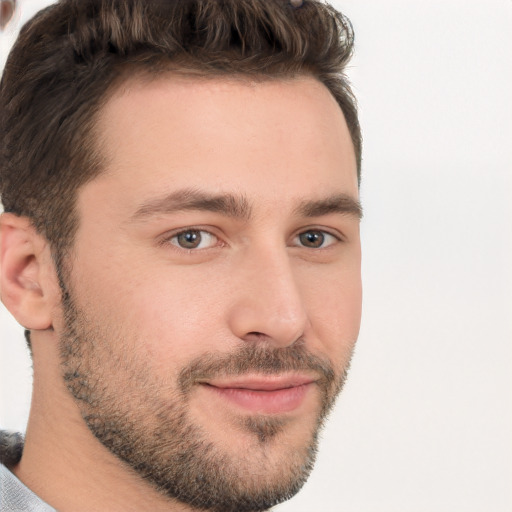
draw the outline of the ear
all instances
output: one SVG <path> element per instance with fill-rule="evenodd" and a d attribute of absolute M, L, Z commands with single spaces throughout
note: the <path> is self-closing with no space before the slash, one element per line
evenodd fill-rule
<path fill-rule="evenodd" d="M 59 300 L 60 294 L 56 280 L 52 257 L 48 242 L 40 235 L 36 231 L 28 219 L 9 213 L 2 213 L 0 217 L 0 296 L 3 303 L 20 324 L 28 330 L 43 330 L 51 328 L 54 309 Z"/>

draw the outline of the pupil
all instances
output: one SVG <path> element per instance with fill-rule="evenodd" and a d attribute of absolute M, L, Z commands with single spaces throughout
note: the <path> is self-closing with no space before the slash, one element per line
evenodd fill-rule
<path fill-rule="evenodd" d="M 188 231 L 178 235 L 178 241 L 181 246 L 188 249 L 195 248 L 199 245 L 201 241 L 201 237 L 199 231 Z"/>
<path fill-rule="evenodd" d="M 302 244 L 307 247 L 311 247 L 316 248 L 320 247 L 324 241 L 324 235 L 319 232 L 315 232 L 307 232 L 300 235 L 300 239 Z"/>

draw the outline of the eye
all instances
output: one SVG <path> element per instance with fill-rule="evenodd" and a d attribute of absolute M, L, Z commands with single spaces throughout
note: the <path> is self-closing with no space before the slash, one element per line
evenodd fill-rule
<path fill-rule="evenodd" d="M 188 229 L 176 234 L 169 239 L 170 243 L 180 248 L 189 250 L 198 249 L 204 249 L 212 247 L 219 241 L 216 236 L 206 231 L 194 229 Z"/>
<path fill-rule="evenodd" d="M 332 245 L 340 240 L 334 236 L 324 231 L 318 230 L 309 230 L 299 234 L 296 238 L 296 243 L 304 247 L 314 249 L 325 248 Z"/>

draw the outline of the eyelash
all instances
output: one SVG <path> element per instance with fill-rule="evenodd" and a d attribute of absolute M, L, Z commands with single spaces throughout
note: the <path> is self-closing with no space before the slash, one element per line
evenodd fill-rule
<path fill-rule="evenodd" d="M 197 233 L 200 234 L 199 244 L 201 243 L 204 235 L 211 240 L 214 239 L 219 243 L 219 238 L 214 234 L 206 230 L 202 229 L 189 228 L 179 232 L 175 234 L 166 240 L 170 243 L 175 246 L 179 249 L 191 251 L 206 249 L 205 248 L 193 247 L 183 247 L 177 243 L 174 243 L 173 240 L 177 240 L 180 236 L 190 234 L 194 234 L 195 237 Z M 213 248 L 216 244 L 212 246 Z M 211 248 L 210 246 L 206 248 Z"/>
<path fill-rule="evenodd" d="M 319 235 L 320 234 L 323 238 L 321 247 L 309 247 L 303 244 L 302 242 L 301 247 L 308 248 L 313 250 L 317 250 L 326 249 L 337 243 L 342 241 L 340 237 L 328 231 L 320 229 L 308 229 L 297 234 L 294 238 L 294 240 L 298 239 L 302 236 L 309 234 Z M 331 240 L 327 246 L 322 245 L 326 238 Z"/>
<path fill-rule="evenodd" d="M 179 231 L 167 236 L 161 241 L 161 245 L 169 244 L 175 247 L 177 250 L 186 251 L 190 253 L 213 248 L 218 245 L 222 246 L 223 244 L 217 235 L 206 229 L 195 227 L 190 227 Z M 299 240 L 302 235 L 312 234 L 321 235 L 323 238 L 321 247 L 309 247 L 306 245 L 299 243 L 294 244 L 294 246 L 314 250 L 324 250 L 329 248 L 337 243 L 344 241 L 341 235 L 333 233 L 324 229 L 314 228 L 309 228 L 297 233 L 293 238 L 294 241 Z M 206 233 L 206 236 L 216 240 L 216 243 L 209 247 L 199 248 L 201 247 L 182 247 L 177 241 L 178 237 L 188 234 L 196 234 L 200 233 L 202 238 Z M 322 245 L 324 244 L 326 238 L 330 241 L 327 246 Z M 199 244 L 203 241 L 201 238 Z"/>

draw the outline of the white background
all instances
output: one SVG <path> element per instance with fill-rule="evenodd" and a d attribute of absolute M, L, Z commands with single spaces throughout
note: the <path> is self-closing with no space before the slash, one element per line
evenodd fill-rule
<path fill-rule="evenodd" d="M 364 249 L 363 275 L 365 290 L 363 324 L 348 384 L 323 435 L 319 459 L 312 477 L 298 497 L 276 508 L 278 512 L 511 512 L 512 506 L 512 0 L 402 0 L 338 0 L 334 4 L 352 19 L 356 34 L 356 54 L 349 71 L 360 105 L 365 144 L 361 195 L 366 214 L 362 225 Z M 0 427 L 24 430 L 30 396 L 30 365 L 21 331 L 5 310 L 0 308 Z M 46 1 L 23 1 L 20 22 Z M 12 34 L 2 35 L 2 60 Z"/>

